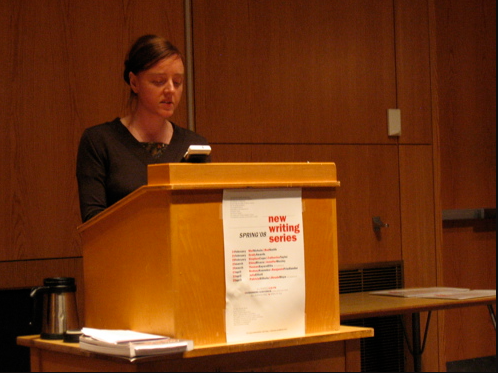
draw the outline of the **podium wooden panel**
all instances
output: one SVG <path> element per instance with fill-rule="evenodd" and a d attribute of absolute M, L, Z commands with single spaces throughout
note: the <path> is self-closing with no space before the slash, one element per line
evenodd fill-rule
<path fill-rule="evenodd" d="M 339 184 L 334 163 L 222 163 L 196 164 L 176 163 L 149 166 L 148 185 L 140 188 L 78 228 L 83 246 L 84 291 L 85 303 L 85 326 L 94 328 L 127 329 L 193 339 L 196 346 L 226 343 L 225 322 L 225 278 L 222 209 L 223 190 L 230 188 L 302 188 L 306 292 L 306 334 L 336 331 L 340 328 L 337 255 L 336 188 Z"/>

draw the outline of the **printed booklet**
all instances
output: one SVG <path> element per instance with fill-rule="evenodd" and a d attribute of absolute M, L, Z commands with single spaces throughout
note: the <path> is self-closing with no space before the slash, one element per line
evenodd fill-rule
<path fill-rule="evenodd" d="M 80 348 L 88 351 L 119 356 L 130 358 L 167 354 L 181 353 L 192 350 L 194 346 L 192 340 L 171 338 L 172 337 L 137 332 L 129 330 L 115 330 L 103 329 L 83 328 L 79 341 Z"/>

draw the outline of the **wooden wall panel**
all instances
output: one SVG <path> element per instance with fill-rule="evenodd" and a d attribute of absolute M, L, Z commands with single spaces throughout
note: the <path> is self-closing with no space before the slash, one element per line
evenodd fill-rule
<path fill-rule="evenodd" d="M 69 1 L 48 0 L 32 1 L 7 0 L 1 2 L 3 36 L 1 62 L 6 68 L 2 75 L 0 110 L 2 126 L 1 167 L 2 171 L 0 213 L 1 219 L 0 260 L 12 260 L 74 256 L 81 255 L 76 229 L 80 222 L 75 173 L 76 150 L 83 128 L 112 119 L 123 114 L 129 90 L 122 78 L 124 56 L 131 42 L 144 33 L 157 33 L 169 38 L 183 50 L 184 46 L 184 17 L 183 0 L 149 0 L 146 7 L 142 1 L 109 0 Z M 174 121 L 186 127 L 186 107 L 184 103 Z"/>
<path fill-rule="evenodd" d="M 496 207 L 496 1 L 481 0 L 458 2 L 445 0 L 436 2 L 437 20 L 437 57 L 440 128 L 442 176 L 442 209 Z"/>
<path fill-rule="evenodd" d="M 3 71 L 0 75 L 0 197 L 0 261 L 7 256 L 7 249 L 10 245 L 11 241 L 11 236 L 7 233 L 11 230 L 12 224 L 11 210 L 12 200 L 12 189 L 11 185 L 12 175 L 12 166 L 13 156 L 10 150 L 10 143 L 12 140 L 13 126 L 8 125 L 7 116 L 4 111 L 11 106 L 12 94 L 9 93 L 11 87 L 9 82 L 12 78 L 13 70 L 12 46 L 14 41 L 12 38 L 5 38 L 5 35 L 12 35 L 10 18 L 12 17 L 11 10 L 14 2 L 0 1 L 0 35 L 4 35 L 0 44 L 0 65 Z"/>
<path fill-rule="evenodd" d="M 496 289 L 496 220 L 473 222 L 449 222 L 444 224 L 444 247 L 443 252 L 444 274 L 444 286 L 467 287 L 475 289 Z M 445 311 L 446 356 L 448 361 L 452 361 L 487 356 L 492 356 L 496 354 L 496 333 L 486 307 L 470 307 L 457 310 Z M 472 320 L 472 322 L 462 322 L 462 320 Z"/>
<path fill-rule="evenodd" d="M 50 277 L 75 277 L 77 305 L 80 324 L 84 325 L 84 287 L 82 258 L 65 258 L 67 259 L 43 260 L 21 261 L 0 262 L 0 290 L 7 289 L 15 289 L 30 288 L 43 285 L 43 279 Z"/>
<path fill-rule="evenodd" d="M 443 209 L 496 208 L 496 1 L 482 0 L 464 1 L 434 0 L 435 18 L 435 37 L 437 44 L 435 63 L 437 67 L 437 94 L 438 100 L 441 156 L 441 203 Z M 442 237 L 442 285 L 477 288 L 496 288 L 496 219 L 488 221 L 444 222 Z M 444 352 L 448 361 L 452 361 L 492 355 L 496 355 L 496 335 L 485 308 L 445 311 L 444 334 L 446 344 Z"/>
<path fill-rule="evenodd" d="M 78 252 L 74 230 L 66 224 L 76 218 L 74 171 L 72 174 L 75 152 L 73 146 L 74 127 L 66 126 L 72 116 L 72 103 L 66 98 L 70 95 L 72 78 L 67 63 L 67 51 L 64 40 L 66 33 L 64 10 L 60 2 L 48 1 L 43 3 L 15 2 L 11 10 L 11 55 L 13 65 L 9 85 L 12 97 L 9 107 L 5 107 L 6 122 L 11 128 L 11 141 L 8 146 L 10 153 L 11 178 L 7 196 L 10 203 L 8 212 L 11 218 L 8 232 L 10 240 L 6 252 L 2 250 L 2 259 L 20 259 L 50 257 L 57 252 L 57 256 L 75 256 Z"/>
<path fill-rule="evenodd" d="M 345 1 L 339 0 L 284 0 L 262 1 L 240 0 L 193 0 L 194 24 L 194 52 L 196 123 L 196 129 L 214 143 L 395 143 L 396 139 L 387 138 L 387 109 L 396 107 L 393 2 L 374 0 Z"/>
<path fill-rule="evenodd" d="M 435 225 L 436 223 L 434 219 L 436 206 L 433 182 L 434 175 L 433 164 L 433 148 L 429 145 L 401 145 L 399 150 L 400 174 L 402 258 L 404 263 L 404 278 L 406 287 L 437 286 L 437 264 L 436 255 L 437 251 Z M 422 358 L 423 371 L 441 371 L 446 369 L 441 369 L 439 358 L 438 321 L 438 313 L 436 312 L 431 316 L 425 351 Z M 421 326 L 426 325 L 428 314 L 424 311 L 421 315 Z M 405 349 L 409 362 L 413 365 L 413 360 L 408 351 Z M 410 323 L 409 316 L 405 322 Z"/>
<path fill-rule="evenodd" d="M 43 285 L 43 279 L 49 277 L 75 277 L 78 289 L 83 285 L 82 270 L 82 258 L 63 258 L 65 259 L 44 260 L 22 261 L 0 262 L 0 272 L 2 275 L 2 281 L 0 285 L 0 289 L 30 288 L 35 286 L 39 286 Z"/>
<path fill-rule="evenodd" d="M 434 198 L 432 147 L 425 145 L 401 145 L 400 150 L 400 185 L 401 207 L 402 244 L 403 259 L 405 263 L 404 271 L 405 279 L 405 285 L 411 287 L 436 286 L 437 282 L 435 224 L 434 218 L 436 205 Z"/>
<path fill-rule="evenodd" d="M 397 106 L 401 111 L 401 134 L 399 138 L 400 144 L 432 144 L 432 128 L 431 117 L 432 113 L 431 96 L 430 62 L 429 45 L 429 17 L 427 0 L 415 0 L 409 1 L 395 0 L 396 48 L 396 64 Z"/>
<path fill-rule="evenodd" d="M 342 185 L 337 189 L 337 208 L 338 230 L 339 265 L 348 265 L 361 263 L 394 261 L 401 260 L 401 236 L 399 181 L 397 147 L 389 145 L 350 146 L 346 145 L 257 145 L 226 145 L 218 144 L 213 147 L 213 160 L 220 162 L 292 162 L 322 162 L 336 162 L 338 178 Z M 378 234 L 373 231 L 372 216 L 379 216 L 390 225 Z"/>

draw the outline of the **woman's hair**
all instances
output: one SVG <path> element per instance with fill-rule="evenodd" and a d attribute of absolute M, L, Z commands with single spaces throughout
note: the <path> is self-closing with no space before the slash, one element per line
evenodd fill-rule
<path fill-rule="evenodd" d="M 179 56 L 184 63 L 183 57 L 178 48 L 162 37 L 155 35 L 143 35 L 137 39 L 128 52 L 124 65 L 125 65 L 123 77 L 127 84 L 130 84 L 129 75 L 130 72 L 137 74 L 142 71 L 146 70 L 162 59 L 174 56 Z M 131 91 L 131 99 L 135 94 L 132 89 Z"/>

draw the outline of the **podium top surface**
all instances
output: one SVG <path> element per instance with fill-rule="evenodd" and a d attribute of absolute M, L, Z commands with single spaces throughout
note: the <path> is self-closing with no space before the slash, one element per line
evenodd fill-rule
<path fill-rule="evenodd" d="M 151 191 L 159 191 L 206 190 L 248 188 L 328 188 L 339 187 L 340 183 L 336 177 L 336 166 L 333 162 L 319 163 L 306 162 L 300 163 L 276 163 L 272 162 L 264 163 L 167 163 L 148 165 L 148 184 L 139 188 L 77 228 L 80 233 L 105 218 L 112 215 L 118 210 L 132 201 Z"/>
<path fill-rule="evenodd" d="M 274 187 L 337 187 L 341 185 L 337 179 L 335 163 L 329 162 L 284 162 L 280 163 L 274 162 L 256 162 L 252 163 L 172 163 L 148 165 L 148 186 L 162 186 L 172 189 L 189 189 L 200 188 L 215 189 L 219 188 Z"/>

